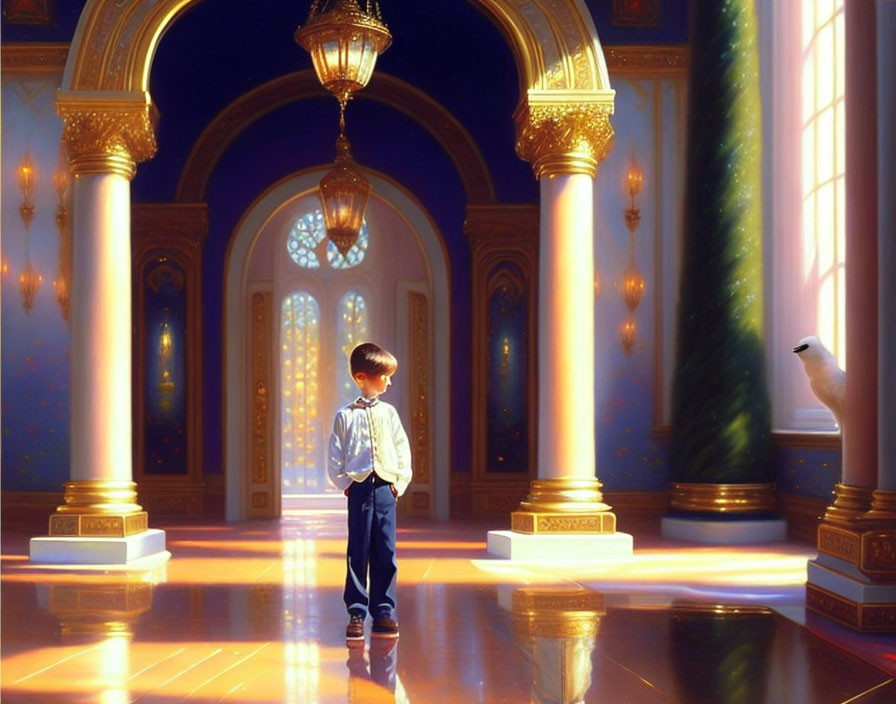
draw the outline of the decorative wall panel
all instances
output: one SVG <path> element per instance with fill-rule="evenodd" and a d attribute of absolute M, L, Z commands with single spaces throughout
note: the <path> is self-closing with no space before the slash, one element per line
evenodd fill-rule
<path fill-rule="evenodd" d="M 537 208 L 533 206 L 468 206 L 465 231 L 472 248 L 473 358 L 471 367 L 473 444 L 470 509 L 475 517 L 508 515 L 504 507 L 525 497 L 530 479 L 535 477 L 536 348 L 535 324 L 538 226 Z"/>
<path fill-rule="evenodd" d="M 202 370 L 201 307 L 201 248 L 207 229 L 207 213 L 205 204 L 133 204 L 132 209 L 132 237 L 134 322 L 136 330 L 134 349 L 134 476 L 141 505 L 155 513 L 202 513 L 206 506 L 204 477 L 202 467 L 202 415 L 201 392 Z"/>

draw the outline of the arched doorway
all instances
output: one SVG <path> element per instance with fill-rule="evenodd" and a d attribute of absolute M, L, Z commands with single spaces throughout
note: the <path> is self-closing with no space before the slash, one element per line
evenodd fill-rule
<path fill-rule="evenodd" d="M 282 492 L 326 491 L 322 451 L 334 410 L 354 394 L 344 359 L 344 350 L 360 334 L 378 340 L 397 354 L 400 366 L 387 400 L 397 407 L 415 448 L 415 481 L 409 490 L 408 510 L 421 515 L 448 518 L 448 459 L 449 395 L 447 377 L 436 372 L 449 364 L 449 301 L 447 263 L 439 234 L 422 207 L 410 194 L 382 175 L 370 175 L 375 194 L 368 207 L 366 245 L 348 256 L 356 265 L 336 259 L 314 231 L 315 211 L 319 206 L 315 190 L 323 168 L 291 176 L 272 187 L 248 209 L 231 242 L 225 271 L 225 386 L 227 519 L 235 520 L 254 515 L 279 515 Z"/>
<path fill-rule="evenodd" d="M 64 121 L 63 137 L 81 175 L 86 176 L 74 197 L 75 226 L 73 236 L 76 256 L 90 248 L 79 245 L 93 228 L 92 215 L 103 214 L 99 244 L 117 243 L 118 233 L 128 233 L 129 181 L 138 165 L 157 151 L 154 124 L 156 113 L 149 91 L 149 72 L 158 42 L 171 23 L 197 0 L 162 0 L 156 3 L 122 3 L 117 0 L 88 0 L 73 39 L 56 109 Z M 516 59 L 520 81 L 520 103 L 516 115 L 519 153 L 535 166 L 538 179 L 548 167 L 591 177 L 613 134 L 608 121 L 614 103 L 601 48 L 590 15 L 579 0 L 561 0 L 548 7 L 541 3 L 504 0 L 476 0 L 494 22 L 502 28 Z M 105 457 L 97 463 L 79 451 L 73 452 L 73 466 L 86 467 L 72 474 L 83 480 L 100 476 L 127 479 L 131 476 L 130 445 L 122 431 L 112 462 Z M 232 472 L 232 463 L 244 460 L 229 450 L 245 450 L 246 438 L 233 436 L 228 400 L 226 452 L 227 516 L 234 519 L 243 515 L 246 490 L 233 484 L 240 478 Z M 93 437 L 107 436 L 107 427 L 126 412 L 107 413 L 102 417 L 83 413 L 84 427 L 73 428 L 74 446 Z M 103 364 L 121 370 L 130 351 L 125 344 L 102 350 Z M 82 308 L 112 316 L 117 324 L 128 325 L 115 300 L 104 300 Z M 230 387 L 230 365 L 239 349 L 230 350 L 234 340 L 226 336 L 228 370 L 224 382 L 229 394 L 241 397 L 240 412 L 245 410 L 245 389 Z M 123 409 L 131 399 L 118 379 L 105 382 Z M 436 517 L 447 518 L 447 492 L 436 489 Z M 72 286 L 73 309 L 87 302 L 78 286 Z M 114 251 L 120 260 L 110 271 L 128 267 L 121 247 Z M 447 457 L 447 445 L 433 448 L 434 461 Z M 447 315 L 447 294 L 441 305 L 432 303 L 433 312 Z M 444 423 L 434 422 L 434 438 L 447 426 L 447 412 Z M 420 233 L 434 229 L 418 205 L 424 227 Z M 231 309 L 244 314 L 245 301 L 236 301 Z M 434 350 L 446 355 L 448 347 L 435 341 Z M 239 373 L 246 372 L 247 358 L 241 353 Z M 93 320 L 81 327 L 85 335 L 92 334 Z M 445 476 L 434 470 L 433 481 L 447 481 Z M 433 234 L 433 253 L 439 249 L 439 238 Z M 441 295 L 433 275 L 433 297 Z M 447 375 L 433 381 L 448 386 Z M 243 317 L 237 323 L 246 334 Z M 108 181 L 109 188 L 92 188 Z M 542 200 L 554 199 L 543 191 Z M 439 328 L 434 320 L 434 338 Z M 86 370 L 81 377 L 93 378 Z"/>

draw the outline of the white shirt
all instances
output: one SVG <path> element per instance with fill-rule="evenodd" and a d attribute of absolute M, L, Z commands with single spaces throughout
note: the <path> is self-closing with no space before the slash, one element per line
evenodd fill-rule
<path fill-rule="evenodd" d="M 409 442 L 397 411 L 392 405 L 378 400 L 370 401 L 362 397 L 337 411 L 329 441 L 328 462 L 328 475 L 335 487 L 345 490 L 353 481 L 362 482 L 374 472 L 384 480 L 393 484 L 399 496 L 403 494 L 412 478 L 411 456 Z"/>

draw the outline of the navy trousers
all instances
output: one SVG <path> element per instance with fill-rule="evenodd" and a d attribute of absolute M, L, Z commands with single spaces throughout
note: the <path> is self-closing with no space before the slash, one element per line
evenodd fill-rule
<path fill-rule="evenodd" d="M 393 618 L 396 605 L 396 584 L 397 568 L 395 544 L 396 540 L 396 499 L 391 490 L 390 485 L 372 473 L 365 481 L 352 483 L 348 496 L 348 525 L 347 570 L 344 594 L 344 600 L 349 613 L 365 615 L 369 612 L 376 618 Z"/>

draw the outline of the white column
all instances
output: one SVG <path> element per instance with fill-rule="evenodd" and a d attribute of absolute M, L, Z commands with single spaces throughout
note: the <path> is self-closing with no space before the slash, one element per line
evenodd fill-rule
<path fill-rule="evenodd" d="M 93 480 L 132 481 L 131 326 L 130 183 L 124 175 L 117 173 L 90 173 L 75 175 L 73 190 L 73 269 L 72 273 L 70 373 L 71 381 L 71 477 L 73 481 Z"/>
<path fill-rule="evenodd" d="M 896 433 L 892 432 L 896 425 L 896 281 L 892 276 L 896 263 L 896 201 L 893 196 L 896 192 L 896 131 L 892 128 L 896 121 L 896 82 L 893 77 L 896 58 L 896 0 L 877 0 L 877 38 L 878 210 L 878 425 L 878 489 L 896 492 Z"/>
<path fill-rule="evenodd" d="M 538 323 L 538 479 L 595 479 L 595 451 L 593 245 L 593 178 L 586 173 L 543 175 L 540 180 L 541 202 Z"/>
<path fill-rule="evenodd" d="M 73 176 L 72 261 L 70 379 L 71 480 L 65 484 L 64 501 L 49 518 L 49 536 L 30 539 L 30 560 L 40 563 L 94 565 L 140 565 L 145 567 L 168 560 L 164 531 L 148 528 L 148 514 L 136 503 L 137 494 L 132 475 L 131 274 L 130 219 L 130 185 L 137 163 L 151 157 L 156 150 L 148 94 L 111 96 L 88 93 L 59 93 L 56 109 L 64 121 L 63 135 Z"/>

